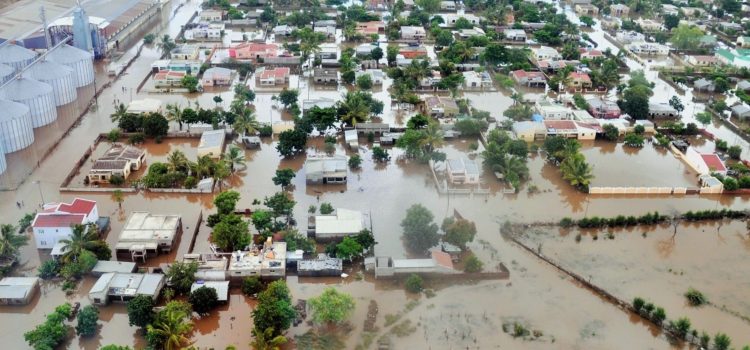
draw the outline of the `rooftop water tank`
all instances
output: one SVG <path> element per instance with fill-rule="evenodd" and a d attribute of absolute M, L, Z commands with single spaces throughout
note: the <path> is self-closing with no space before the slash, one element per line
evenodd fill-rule
<path fill-rule="evenodd" d="M 0 63 L 6 64 L 10 66 L 16 70 L 22 69 L 36 58 L 36 53 L 30 50 L 20 46 L 13 44 L 8 44 L 0 46 Z"/>
<path fill-rule="evenodd" d="M 56 106 L 61 106 L 72 102 L 76 99 L 77 95 L 73 69 L 61 64 L 46 60 L 37 63 L 33 65 L 23 74 L 38 81 L 51 85 L 53 89 Z"/>
<path fill-rule="evenodd" d="M 74 80 L 77 88 L 89 85 L 93 82 L 95 77 L 93 63 L 93 55 L 90 53 L 71 46 L 66 44 L 64 44 L 48 53 L 46 57 L 50 60 L 60 64 L 66 65 L 74 70 Z"/>
<path fill-rule="evenodd" d="M 0 84 L 1 84 L 7 81 L 11 78 L 12 78 L 15 71 L 12 67 L 5 64 L 0 64 Z"/>
<path fill-rule="evenodd" d="M 26 105 L 11 101 L 0 99 L 0 128 L 0 139 L 3 149 L 3 164 L 5 161 L 5 154 L 14 152 L 25 148 L 34 142 L 34 134 L 30 114 L 30 109 Z"/>
<path fill-rule="evenodd" d="M 50 85 L 25 77 L 14 79 L 4 87 L 3 92 L 4 98 L 10 100 L 24 104 L 30 109 L 32 126 L 35 128 L 49 124 L 56 120 L 57 114 L 53 89 Z"/>

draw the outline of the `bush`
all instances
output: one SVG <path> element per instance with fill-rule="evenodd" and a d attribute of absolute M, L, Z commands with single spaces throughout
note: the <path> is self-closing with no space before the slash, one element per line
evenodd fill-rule
<path fill-rule="evenodd" d="M 405 287 L 407 291 L 414 293 L 418 293 L 422 291 L 423 287 L 423 280 L 420 276 L 415 274 L 411 274 L 406 280 L 405 283 Z"/>
<path fill-rule="evenodd" d="M 380 162 L 386 162 L 391 159 L 390 158 L 388 151 L 380 147 L 376 146 L 377 147 L 373 147 L 372 152 L 373 150 L 373 154 L 372 156 L 375 161 Z"/>
<path fill-rule="evenodd" d="M 115 128 L 116 129 L 112 129 L 107 135 L 107 140 L 114 143 L 115 142 L 116 142 L 120 139 L 121 135 L 121 131 L 120 130 Z"/>
<path fill-rule="evenodd" d="M 481 272 L 483 268 L 483 263 L 473 254 L 467 258 L 464 268 L 464 271 L 468 273 L 472 273 Z"/>
<path fill-rule="evenodd" d="M 93 336 L 96 332 L 97 326 L 97 322 L 99 318 L 99 311 L 96 306 L 91 305 L 87 305 L 81 309 L 77 316 L 77 322 L 76 333 L 81 336 L 86 337 Z"/>
<path fill-rule="evenodd" d="M 693 288 L 689 288 L 687 292 L 684 295 L 688 302 L 691 306 L 700 306 L 707 303 L 707 298 L 699 291 Z"/>
<path fill-rule="evenodd" d="M 326 215 L 330 214 L 334 212 L 334 209 L 330 203 L 326 202 L 325 202 L 320 205 L 320 213 L 324 215 Z"/>
<path fill-rule="evenodd" d="M 149 45 L 153 43 L 156 37 L 155 34 L 151 33 L 149 33 L 144 36 L 143 40 L 145 44 Z"/>
<path fill-rule="evenodd" d="M 214 308 L 218 305 L 218 297 L 217 293 L 215 289 L 203 286 L 197 289 L 190 293 L 189 299 L 189 303 L 193 306 L 193 310 L 197 313 L 201 315 L 207 314 Z"/>
<path fill-rule="evenodd" d="M 268 137 L 272 136 L 273 132 L 272 126 L 269 124 L 263 124 L 258 128 L 258 132 L 260 137 Z"/>
<path fill-rule="evenodd" d="M 741 146 L 735 145 L 728 148 L 727 153 L 732 159 L 739 160 L 741 156 L 742 150 Z"/>
<path fill-rule="evenodd" d="M 575 224 L 575 221 L 572 219 L 568 217 L 564 217 L 566 218 L 561 219 L 559 223 L 559 225 L 565 228 L 567 228 Z"/>
<path fill-rule="evenodd" d="M 653 320 L 658 324 L 662 323 L 666 318 L 666 314 L 665 310 L 661 307 L 656 307 L 652 315 Z"/>
<path fill-rule="evenodd" d="M 262 291 L 263 290 L 263 286 L 259 278 L 255 276 L 249 276 L 244 279 L 242 285 L 242 292 L 248 296 L 252 296 Z"/>
<path fill-rule="evenodd" d="M 633 308 L 638 312 L 644 307 L 645 301 L 645 300 L 639 297 L 635 297 L 633 301 Z"/>
<path fill-rule="evenodd" d="M 731 177 L 727 177 L 723 180 L 724 188 L 725 190 L 730 191 L 734 191 L 740 188 L 739 184 L 736 179 L 735 179 Z"/>
<path fill-rule="evenodd" d="M 129 136 L 128 141 L 131 145 L 142 144 L 145 140 L 145 135 L 141 133 L 136 133 Z"/>
<path fill-rule="evenodd" d="M 144 295 L 139 295 L 127 302 L 127 310 L 129 321 L 129 325 L 144 328 L 153 321 L 155 315 L 153 311 L 154 306 L 154 302 L 151 297 Z"/>
<path fill-rule="evenodd" d="M 184 188 L 189 189 L 195 188 L 198 182 L 198 181 L 195 177 L 191 176 L 187 176 L 183 182 L 183 184 Z"/>
<path fill-rule="evenodd" d="M 111 176 L 109 182 L 111 185 L 118 186 L 124 184 L 125 180 L 123 176 L 115 174 Z"/>
<path fill-rule="evenodd" d="M 59 273 L 60 267 L 59 263 L 53 259 L 44 261 L 39 267 L 38 270 L 38 276 L 43 279 L 48 279 L 56 277 Z"/>
<path fill-rule="evenodd" d="M 362 161 L 361 157 L 357 154 L 354 154 L 349 158 L 348 163 L 349 167 L 356 169 L 360 168 Z"/>

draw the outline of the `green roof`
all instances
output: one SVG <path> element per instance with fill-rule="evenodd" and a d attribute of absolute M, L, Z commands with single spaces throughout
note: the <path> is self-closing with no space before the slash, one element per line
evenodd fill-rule
<path fill-rule="evenodd" d="M 716 51 L 716 55 L 719 55 L 723 57 L 730 62 L 733 62 L 735 57 L 735 55 L 728 50 L 726 49 L 719 49 L 717 50 Z"/>

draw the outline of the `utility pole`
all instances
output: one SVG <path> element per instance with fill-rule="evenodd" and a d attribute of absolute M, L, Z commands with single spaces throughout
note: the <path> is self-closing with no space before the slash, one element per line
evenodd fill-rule
<path fill-rule="evenodd" d="M 44 199 L 43 194 L 41 187 L 41 183 L 39 180 L 32 182 L 37 185 L 41 199 L 42 203 L 41 206 L 42 206 L 46 203 Z"/>

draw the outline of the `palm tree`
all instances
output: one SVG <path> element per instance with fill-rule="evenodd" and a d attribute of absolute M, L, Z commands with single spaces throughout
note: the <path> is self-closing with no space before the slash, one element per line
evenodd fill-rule
<path fill-rule="evenodd" d="M 177 350 L 182 349 L 191 343 L 186 335 L 193 330 L 193 323 L 185 320 L 186 314 L 180 310 L 168 309 L 165 313 L 156 319 L 153 324 L 147 325 L 147 333 L 156 335 L 159 339 L 164 339 L 163 350 Z"/>
<path fill-rule="evenodd" d="M 551 78 L 551 82 L 550 86 L 554 89 L 559 92 L 562 86 L 563 88 L 567 86 L 571 81 L 570 74 L 570 70 L 564 69 Z"/>
<path fill-rule="evenodd" d="M 420 139 L 420 144 L 427 153 L 432 153 L 435 149 L 443 146 L 444 142 L 444 134 L 439 124 L 437 123 L 430 123 L 424 130 L 424 138 Z"/>
<path fill-rule="evenodd" d="M 118 104 L 120 105 L 115 105 L 115 109 L 113 113 L 109 116 L 113 122 L 117 122 L 121 119 L 129 114 L 127 110 L 127 107 L 122 103 Z"/>
<path fill-rule="evenodd" d="M 66 245 L 66 250 L 62 258 L 63 262 L 72 262 L 77 261 L 77 258 L 85 251 L 92 251 L 97 248 L 98 237 L 96 225 L 85 225 L 77 224 L 72 226 L 72 233 L 69 238 L 59 240 Z"/>
<path fill-rule="evenodd" d="M 512 101 L 513 99 L 513 104 L 515 105 L 522 102 L 523 100 L 523 94 L 520 92 L 514 91 L 511 96 Z"/>
<path fill-rule="evenodd" d="M 186 172 L 189 168 L 189 162 L 183 152 L 179 150 L 175 150 L 169 154 L 167 160 L 167 166 L 170 171 L 181 172 Z"/>
<path fill-rule="evenodd" d="M 261 332 L 256 328 L 253 329 L 252 332 L 254 338 L 250 345 L 254 350 L 280 350 L 280 345 L 284 344 L 288 341 L 284 336 L 280 335 L 274 337 L 273 335 L 274 331 L 273 327 L 270 327 Z"/>
<path fill-rule="evenodd" d="M 166 104 L 166 110 L 167 112 L 165 116 L 169 121 L 173 121 L 178 123 L 180 132 L 182 130 L 183 124 L 183 116 L 182 109 L 178 103 Z"/>
<path fill-rule="evenodd" d="M 205 155 L 198 158 L 196 163 L 191 163 L 192 172 L 200 179 L 208 177 L 212 175 L 214 171 L 215 163 L 210 157 L 209 155 Z"/>
<path fill-rule="evenodd" d="M 24 235 L 18 234 L 14 225 L 4 224 L 0 228 L 0 259 L 14 259 L 21 247 L 27 244 L 29 237 Z"/>
<path fill-rule="evenodd" d="M 213 175 L 214 179 L 218 182 L 220 191 L 221 191 L 223 184 L 224 180 L 228 178 L 231 174 L 230 167 L 224 159 L 214 163 Z"/>
<path fill-rule="evenodd" d="M 561 163 L 560 168 L 564 179 L 570 182 L 570 184 L 576 187 L 584 189 L 587 188 L 594 176 L 593 175 L 591 166 L 586 162 L 584 156 L 580 154 L 575 154 L 568 157 Z"/>
<path fill-rule="evenodd" d="M 353 126 L 360 122 L 364 122 L 369 119 L 370 107 L 361 95 L 356 93 L 346 93 L 342 101 L 339 102 L 339 110 L 341 114 L 340 118 L 342 122 Z"/>
<path fill-rule="evenodd" d="M 176 47 L 176 45 L 172 39 L 168 34 L 164 34 L 161 38 L 159 42 L 158 42 L 156 47 L 160 49 L 162 53 L 162 57 L 168 56 L 172 50 Z"/>
<path fill-rule="evenodd" d="M 121 190 L 118 189 L 114 191 L 112 195 L 114 201 L 117 203 L 120 210 L 122 209 L 122 203 L 124 202 L 124 198 L 123 193 Z"/>
<path fill-rule="evenodd" d="M 229 166 L 231 173 L 235 173 L 235 165 L 241 166 L 245 167 L 245 162 L 244 153 L 239 147 L 232 145 L 225 153 L 223 158 Z"/>
<path fill-rule="evenodd" d="M 253 111 L 249 108 L 245 108 L 242 113 L 238 113 L 232 126 L 233 131 L 243 136 L 250 134 L 254 134 L 257 130 L 259 126 Z"/>

